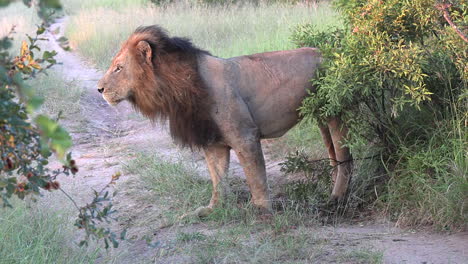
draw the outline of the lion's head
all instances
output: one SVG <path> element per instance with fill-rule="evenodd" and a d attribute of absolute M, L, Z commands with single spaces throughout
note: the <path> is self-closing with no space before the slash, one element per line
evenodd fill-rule
<path fill-rule="evenodd" d="M 156 85 L 153 75 L 154 75 L 152 58 L 153 52 L 147 39 L 152 36 L 148 34 L 139 34 L 136 32 L 123 44 L 121 49 L 113 59 L 110 67 L 102 78 L 98 84 L 98 90 L 109 104 L 115 105 L 124 100 L 132 100 L 136 92 L 146 90 L 148 87 Z"/>
<path fill-rule="evenodd" d="M 124 100 L 128 100 L 133 104 L 134 108 L 152 120 L 163 119 L 168 119 L 172 136 L 175 140 L 183 145 L 200 147 L 205 145 L 217 138 L 217 129 L 212 120 L 209 113 L 211 102 L 198 72 L 198 56 L 209 53 L 195 47 L 188 39 L 168 36 L 164 30 L 157 26 L 149 26 L 147 27 L 139 27 L 122 46 L 120 50 L 113 59 L 110 67 L 98 84 L 98 90 L 109 104 L 115 105 Z"/>

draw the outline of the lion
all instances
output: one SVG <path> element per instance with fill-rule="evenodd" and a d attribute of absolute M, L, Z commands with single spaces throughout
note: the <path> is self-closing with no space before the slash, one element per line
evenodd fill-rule
<path fill-rule="evenodd" d="M 311 92 L 315 91 L 310 81 L 314 76 L 322 61 L 321 53 L 316 48 L 309 48 L 261 53 L 224 59 L 213 56 L 208 52 L 198 48 L 187 38 L 171 37 L 158 25 L 138 27 L 123 44 L 120 50 L 113 59 L 110 67 L 98 84 L 98 90 L 111 106 L 125 100 L 129 101 L 135 109 L 153 121 L 168 120 L 170 134 L 175 142 L 182 146 L 203 150 L 213 186 L 212 195 L 209 205 L 196 210 L 206 215 L 219 205 L 223 178 L 228 174 L 231 149 L 236 153 L 243 168 L 251 194 L 251 202 L 257 207 L 266 212 L 272 211 L 264 157 L 261 146 L 261 139 L 275 138 L 283 135 L 300 121 L 298 110 L 303 99 Z M 320 131 L 331 161 L 331 165 L 337 167 L 332 175 L 334 183 L 331 197 L 337 199 L 342 198 L 346 193 L 351 171 L 351 156 L 348 148 L 344 146 L 342 141 L 347 134 L 347 130 L 339 117 L 331 117 L 325 124 L 320 126 Z"/>

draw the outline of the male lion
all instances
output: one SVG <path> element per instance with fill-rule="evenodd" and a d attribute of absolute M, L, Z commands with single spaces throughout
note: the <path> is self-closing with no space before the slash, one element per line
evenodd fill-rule
<path fill-rule="evenodd" d="M 196 48 L 188 39 L 168 36 L 164 30 L 157 26 L 138 27 L 114 58 L 110 67 L 98 84 L 98 90 L 109 104 L 114 105 L 124 100 L 130 101 L 137 110 L 152 120 L 168 120 L 172 138 L 181 145 L 203 149 L 213 185 L 212 197 L 208 207 L 199 208 L 198 212 L 209 213 L 219 202 L 220 191 L 218 187 L 222 179 L 228 172 L 231 148 L 235 151 L 244 170 L 254 205 L 267 211 L 271 209 L 264 159 L 260 139 L 279 137 L 284 134 L 299 121 L 297 110 L 309 89 L 313 89 L 310 82 L 321 62 L 320 52 L 313 48 L 304 48 L 286 51 L 269 52 L 225 59 L 212 56 L 206 51 Z M 346 193 L 350 172 L 350 162 L 340 163 L 351 159 L 348 148 L 342 146 L 341 141 L 347 132 L 339 118 L 330 118 L 328 124 L 320 128 L 332 165 L 337 166 L 333 177 L 335 182 L 332 194 L 332 198 L 340 198 Z"/>

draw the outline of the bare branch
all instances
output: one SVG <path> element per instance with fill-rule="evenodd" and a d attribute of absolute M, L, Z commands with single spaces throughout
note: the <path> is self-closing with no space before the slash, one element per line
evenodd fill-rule
<path fill-rule="evenodd" d="M 456 32 L 464 41 L 468 43 L 468 36 L 463 33 L 452 20 L 448 11 L 448 8 L 452 6 L 451 4 L 446 3 L 443 3 L 436 5 L 436 8 L 441 11 L 443 12 L 443 16 L 445 19 Z"/>

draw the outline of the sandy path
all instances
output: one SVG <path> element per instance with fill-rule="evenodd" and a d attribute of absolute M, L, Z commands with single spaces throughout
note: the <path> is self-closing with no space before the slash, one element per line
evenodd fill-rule
<path fill-rule="evenodd" d="M 130 160 L 137 151 L 155 150 L 164 158 L 183 156 L 189 160 L 202 164 L 203 160 L 199 153 L 191 154 L 187 151 L 178 149 L 172 142 L 164 127 L 158 126 L 153 126 L 147 121 L 136 115 L 128 104 L 124 103 L 115 108 L 109 107 L 96 90 L 96 84 L 103 73 L 89 66 L 78 56 L 72 52 L 64 52 L 55 40 L 59 37 L 50 35 L 49 49 L 58 51 L 57 60 L 63 64 L 54 68 L 60 72 L 66 80 L 74 80 L 76 84 L 82 87 L 86 91 L 81 99 L 82 111 L 85 120 L 64 122 L 71 132 L 75 145 L 72 150 L 80 170 L 75 178 L 62 179 L 64 188 L 81 202 L 89 201 L 90 193 L 90 188 L 99 189 L 109 181 L 112 174 L 121 170 L 121 166 Z M 318 227 L 310 231 L 321 233 L 332 241 L 330 252 L 337 252 L 356 246 L 370 246 L 384 251 L 384 263 L 468 263 L 468 232 L 451 235 L 429 233 L 420 231 L 416 232 L 394 228 L 392 223 L 378 224 L 371 224 L 365 223 L 361 225 L 342 225 L 335 227 Z M 120 208 L 124 208 L 128 211 L 134 210 L 135 214 L 143 208 L 135 201 L 128 201 L 124 195 L 116 198 Z M 133 251 L 140 256 L 149 255 L 153 249 L 144 246 L 128 245 L 123 244 L 122 251 Z M 271 182 L 281 175 L 278 171 L 277 162 L 269 161 L 267 165 Z M 235 156 L 232 161 L 233 174 L 243 177 Z M 64 20 L 58 20 L 56 24 L 51 26 L 51 32 L 58 28 L 63 28 Z M 129 180 L 129 175 L 123 175 L 120 181 L 124 183 Z M 207 172 L 202 170 L 202 175 L 208 177 Z"/>

